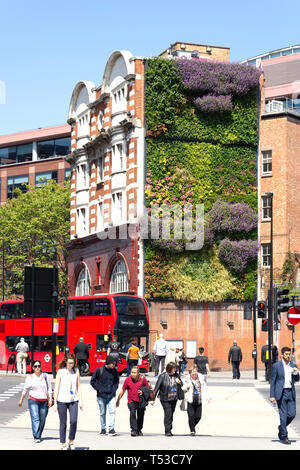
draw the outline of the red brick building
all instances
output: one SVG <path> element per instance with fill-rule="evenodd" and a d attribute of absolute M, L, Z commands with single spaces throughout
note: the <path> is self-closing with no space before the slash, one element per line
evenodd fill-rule
<path fill-rule="evenodd" d="M 258 164 L 259 202 L 259 236 L 261 243 L 260 259 L 258 277 L 258 298 L 266 299 L 270 283 L 270 252 L 271 248 L 270 229 L 271 216 L 270 203 L 270 193 L 273 193 L 273 269 L 274 287 L 281 287 L 293 284 L 295 289 L 292 293 L 299 297 L 298 291 L 300 280 L 299 262 L 300 258 L 300 222 L 299 218 L 300 196 L 299 190 L 300 172 L 300 55 L 300 45 L 273 51 L 250 59 L 246 61 L 262 68 L 265 80 L 261 106 L 260 135 L 260 146 Z M 280 348 L 285 345 L 292 346 L 292 334 L 285 312 L 281 317 L 281 330 L 274 332 L 274 342 Z M 296 330 L 296 338 L 300 337 Z M 262 333 L 266 338 L 268 333 Z M 299 354 L 296 346 L 296 355 Z"/>

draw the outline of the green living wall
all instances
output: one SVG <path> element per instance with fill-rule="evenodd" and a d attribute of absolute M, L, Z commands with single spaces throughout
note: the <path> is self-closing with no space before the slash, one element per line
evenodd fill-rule
<path fill-rule="evenodd" d="M 149 215 L 153 206 L 178 204 L 182 207 L 187 204 L 194 210 L 197 204 L 203 204 L 205 213 L 205 237 L 203 249 L 187 251 L 183 243 L 163 240 L 146 240 L 145 279 L 147 297 L 173 298 L 184 301 L 222 301 L 231 299 L 250 300 L 256 288 L 257 255 L 257 204 L 256 167 L 258 111 L 257 106 L 258 98 L 259 71 L 251 67 L 237 64 L 209 63 L 194 59 L 174 60 L 155 58 L 148 61 L 146 79 L 147 166 L 146 199 Z"/>

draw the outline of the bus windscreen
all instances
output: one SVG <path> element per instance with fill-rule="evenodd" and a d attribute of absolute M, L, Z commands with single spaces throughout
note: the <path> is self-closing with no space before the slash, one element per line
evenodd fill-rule
<path fill-rule="evenodd" d="M 146 316 L 146 313 L 144 304 L 142 300 L 138 298 L 134 297 L 123 296 L 121 297 L 116 296 L 114 299 L 118 316 Z"/>

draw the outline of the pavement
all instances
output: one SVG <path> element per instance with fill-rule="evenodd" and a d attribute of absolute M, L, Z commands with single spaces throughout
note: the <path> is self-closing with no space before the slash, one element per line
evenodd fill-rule
<path fill-rule="evenodd" d="M 146 410 L 142 437 L 131 437 L 129 426 L 129 411 L 127 407 L 127 398 L 125 394 L 116 413 L 116 426 L 117 436 L 100 436 L 100 418 L 98 405 L 96 401 L 96 393 L 89 383 L 89 378 L 82 378 L 82 384 L 84 405 L 83 410 L 79 411 L 78 424 L 75 445 L 77 450 L 105 450 L 107 455 L 112 451 L 132 451 L 136 450 L 172 452 L 179 451 L 226 450 L 300 450 L 300 436 L 293 427 L 289 425 L 289 438 L 292 442 L 290 446 L 281 444 L 277 436 L 279 421 L 278 409 L 259 393 L 259 389 L 269 389 L 269 384 L 263 380 L 264 371 L 258 371 L 258 379 L 255 380 L 253 371 L 242 371 L 241 380 L 232 380 L 230 371 L 212 372 L 208 380 L 208 388 L 211 399 L 209 403 L 203 402 L 202 418 L 196 429 L 196 436 L 191 436 L 188 425 L 187 412 L 181 411 L 178 403 L 174 416 L 173 425 L 173 437 L 166 437 L 164 433 L 163 418 L 163 410 L 158 398 L 153 406 L 149 404 Z M 25 400 L 23 406 L 16 411 L 17 415 L 11 420 L 0 427 L 0 450 L 59 450 L 59 421 L 57 413 L 51 407 L 49 411 L 41 443 L 35 444 L 32 437 L 30 416 Z M 147 377 L 154 386 L 156 380 L 150 372 Z"/>

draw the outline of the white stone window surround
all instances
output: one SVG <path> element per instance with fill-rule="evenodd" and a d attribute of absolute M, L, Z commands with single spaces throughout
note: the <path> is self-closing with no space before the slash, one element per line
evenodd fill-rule
<path fill-rule="evenodd" d="M 82 160 L 77 163 L 76 168 L 76 192 L 80 191 L 85 190 L 85 191 L 89 189 L 89 166 L 87 161 L 86 160 Z"/>
<path fill-rule="evenodd" d="M 76 233 L 79 238 L 87 235 L 88 229 L 88 207 L 87 205 L 83 205 L 81 206 L 77 206 L 76 209 Z"/>
<path fill-rule="evenodd" d="M 105 151 L 102 149 L 98 149 L 96 152 L 97 170 L 97 183 L 103 183 L 104 181 L 105 162 Z"/>
<path fill-rule="evenodd" d="M 121 137 L 119 138 L 114 140 L 111 145 L 111 171 L 112 175 L 117 172 L 125 172 L 126 170 L 126 141 Z"/>
<path fill-rule="evenodd" d="M 90 282 L 90 278 L 87 266 L 85 264 L 79 274 L 76 285 L 76 296 L 90 295 L 91 293 Z"/>
<path fill-rule="evenodd" d="M 124 261 L 123 260 L 119 260 L 115 265 L 111 274 L 110 285 L 110 293 L 115 293 L 126 292 L 129 290 L 128 273 L 126 265 Z"/>
<path fill-rule="evenodd" d="M 112 196 L 111 215 L 111 221 L 114 227 L 122 224 L 125 223 L 126 219 L 125 208 L 125 191 L 123 190 L 119 190 L 119 189 L 115 191 L 112 191 L 111 198 Z"/>
<path fill-rule="evenodd" d="M 103 231 L 104 227 L 104 206 L 103 199 L 101 198 L 99 198 L 97 202 L 97 223 L 96 228 L 97 232 Z"/>

